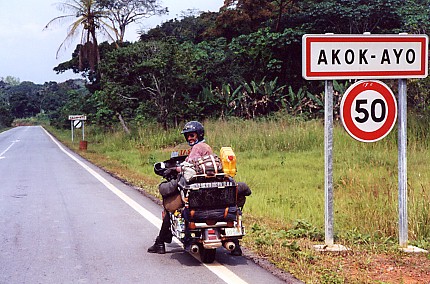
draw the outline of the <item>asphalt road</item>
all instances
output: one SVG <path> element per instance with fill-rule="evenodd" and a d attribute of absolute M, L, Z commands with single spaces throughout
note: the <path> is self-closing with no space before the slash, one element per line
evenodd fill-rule
<path fill-rule="evenodd" d="M 168 244 L 166 255 L 150 254 L 145 251 L 153 242 L 161 224 L 161 208 L 136 190 L 122 183 L 68 150 L 48 134 L 42 127 L 17 127 L 0 134 L 0 283 L 181 283 L 185 282 L 200 283 L 282 283 L 285 282 L 257 265 L 246 257 L 233 257 L 223 248 L 218 249 L 216 262 L 209 265 L 202 264 L 199 259 L 187 253 L 176 243 Z"/>

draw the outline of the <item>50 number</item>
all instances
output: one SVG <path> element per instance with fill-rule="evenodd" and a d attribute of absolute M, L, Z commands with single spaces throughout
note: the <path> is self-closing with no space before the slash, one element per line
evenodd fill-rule
<path fill-rule="evenodd" d="M 355 111 L 361 115 L 353 118 L 359 123 L 364 123 L 368 121 L 370 116 L 373 121 L 378 123 L 383 121 L 385 119 L 386 113 L 386 106 L 385 102 L 381 99 L 376 99 L 371 102 L 370 107 L 370 115 L 367 107 L 365 107 L 369 104 L 367 99 L 358 99 L 357 101 L 356 99 Z M 379 115 L 377 115 L 376 111 L 377 105 L 380 105 L 380 109 L 381 111 Z"/>

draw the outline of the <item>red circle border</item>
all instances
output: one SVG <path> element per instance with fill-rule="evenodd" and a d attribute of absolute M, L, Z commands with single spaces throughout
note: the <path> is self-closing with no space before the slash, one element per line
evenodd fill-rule
<path fill-rule="evenodd" d="M 341 117 L 344 127 L 351 136 L 356 139 L 363 142 L 374 142 L 386 137 L 393 127 L 397 117 L 397 106 L 396 99 L 390 88 L 380 81 L 372 80 L 366 80 L 364 81 L 360 81 L 349 87 L 342 98 L 341 109 Z M 356 126 L 351 115 L 351 106 L 356 97 L 361 93 L 368 90 L 372 90 L 377 92 L 383 96 L 387 104 L 387 117 L 385 123 L 378 129 L 371 132 L 363 131 Z"/>

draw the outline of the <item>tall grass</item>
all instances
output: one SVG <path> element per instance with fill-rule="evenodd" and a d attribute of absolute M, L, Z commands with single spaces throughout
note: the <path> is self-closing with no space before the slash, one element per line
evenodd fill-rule
<path fill-rule="evenodd" d="M 302 121 L 286 117 L 272 120 L 250 121 L 206 122 L 210 142 L 217 146 L 228 145 L 233 147 L 238 157 L 238 179 L 247 182 L 253 190 L 253 196 L 247 200 L 246 209 L 252 216 L 289 228 L 297 219 L 305 220 L 322 229 L 324 225 L 324 136 L 323 123 L 319 121 Z M 339 123 L 335 123 L 333 152 L 334 164 L 333 176 L 334 184 L 334 210 L 335 232 L 339 235 L 344 235 L 350 231 L 358 231 L 364 234 L 377 235 L 396 238 L 398 233 L 398 162 L 397 131 L 396 126 L 386 138 L 374 143 L 362 143 L 351 138 Z M 430 157 L 428 137 L 430 128 L 426 119 L 411 115 L 408 122 L 408 205 L 410 238 L 415 240 L 424 239 L 430 240 L 430 187 L 430 172 L 427 165 Z"/>
<path fill-rule="evenodd" d="M 274 118 L 255 121 L 232 120 L 228 121 L 204 121 L 207 141 L 217 153 L 221 146 L 231 146 L 237 155 L 238 171 L 237 180 L 247 182 L 252 190 L 252 194 L 247 200 L 245 207 L 246 217 L 259 222 L 263 222 L 279 229 L 288 229 L 298 220 L 303 220 L 323 230 L 324 224 L 324 129 L 322 121 L 304 121 L 286 116 L 279 116 Z M 351 231 L 388 238 L 396 238 L 398 230 L 397 132 L 395 128 L 383 141 L 372 143 L 364 143 L 356 141 L 347 134 L 339 123 L 334 124 L 334 168 L 333 172 L 334 188 L 334 218 L 336 235 L 345 236 Z M 126 176 L 134 172 L 134 179 L 144 179 L 143 186 L 150 185 L 152 194 L 157 195 L 155 186 L 160 180 L 152 171 L 152 167 L 155 162 L 169 158 L 172 148 L 184 141 L 179 129 L 163 130 L 156 125 L 148 125 L 134 131 L 130 137 L 119 131 L 100 133 L 88 126 L 89 149 L 86 155 L 101 154 L 117 164 L 115 168 L 119 175 Z M 429 123 L 423 118 L 411 116 L 408 122 L 408 192 L 409 236 L 411 240 L 430 242 L 430 174 L 427 163 L 430 157 L 428 137 Z"/>

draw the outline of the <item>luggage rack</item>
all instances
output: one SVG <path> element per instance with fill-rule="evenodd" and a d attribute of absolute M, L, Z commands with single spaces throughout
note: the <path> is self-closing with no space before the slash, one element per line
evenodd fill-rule
<path fill-rule="evenodd" d="M 218 173 L 214 175 L 201 174 L 197 174 L 192 177 L 189 182 L 189 184 L 196 182 L 206 182 L 209 180 L 223 180 L 225 179 L 227 175 L 224 173 Z"/>

